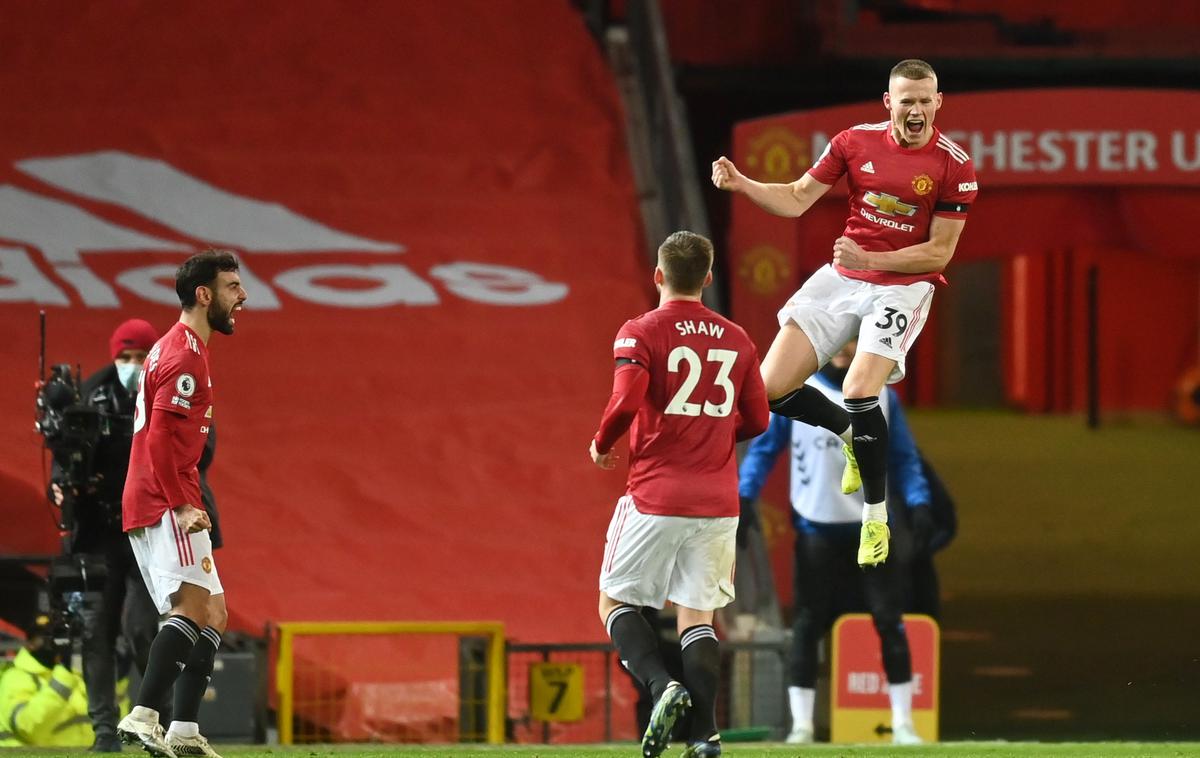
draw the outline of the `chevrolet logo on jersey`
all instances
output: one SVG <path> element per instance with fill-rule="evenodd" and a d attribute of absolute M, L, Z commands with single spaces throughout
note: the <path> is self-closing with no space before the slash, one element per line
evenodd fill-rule
<path fill-rule="evenodd" d="M 898 215 L 910 217 L 916 214 L 917 206 L 901 202 L 898 197 L 885 193 L 878 193 L 868 190 L 863 197 L 864 202 L 881 213 L 890 216 Z"/>

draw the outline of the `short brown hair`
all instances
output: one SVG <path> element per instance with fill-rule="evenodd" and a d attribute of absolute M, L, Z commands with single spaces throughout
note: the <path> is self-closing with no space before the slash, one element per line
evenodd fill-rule
<path fill-rule="evenodd" d="M 689 231 L 677 231 L 669 236 L 658 248 L 658 263 L 664 274 L 665 281 L 671 290 L 683 294 L 697 294 L 703 289 L 705 280 L 712 267 L 714 256 L 714 249 L 710 240 L 703 236 Z"/>
<path fill-rule="evenodd" d="M 905 59 L 896 64 L 891 71 L 889 78 L 899 77 L 914 80 L 929 78 L 937 79 L 937 75 L 931 65 L 925 61 L 918 59 Z"/>

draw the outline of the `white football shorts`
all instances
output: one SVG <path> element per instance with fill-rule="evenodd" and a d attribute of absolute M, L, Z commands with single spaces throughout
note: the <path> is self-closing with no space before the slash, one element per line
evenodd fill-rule
<path fill-rule="evenodd" d="M 826 264 L 812 275 L 777 313 L 780 327 L 792 321 L 808 336 L 815 350 L 820 365 L 827 363 L 851 338 L 858 337 L 857 350 L 880 355 L 896 361 L 896 366 L 887 379 L 888 384 L 899 382 L 905 376 L 905 358 L 926 323 L 935 286 L 929 282 L 917 282 L 906 285 L 879 285 L 842 276 L 831 264 Z"/>
<path fill-rule="evenodd" d="M 667 600 L 690 609 L 705 611 L 723 607 L 734 599 L 735 539 L 738 517 L 703 518 L 652 515 L 639 512 L 632 497 L 627 495 L 619 499 L 607 532 L 606 545 L 598 588 L 612 599 L 635 606 L 648 606 L 661 609 Z"/>
<path fill-rule="evenodd" d="M 177 592 L 184 582 L 206 588 L 211 595 L 224 594 L 212 553 L 211 539 L 207 530 L 189 534 L 178 527 L 173 510 L 167 510 L 158 524 L 129 531 L 129 540 L 144 581 L 159 612 L 164 614 L 172 609 L 171 596 Z"/>

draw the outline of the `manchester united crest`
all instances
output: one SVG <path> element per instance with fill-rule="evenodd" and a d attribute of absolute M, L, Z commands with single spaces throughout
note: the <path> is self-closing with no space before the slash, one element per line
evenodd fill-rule
<path fill-rule="evenodd" d="M 763 181 L 784 183 L 792 181 L 802 175 L 810 161 L 808 141 L 787 128 L 779 127 L 772 127 L 750 139 L 748 144 L 745 163 L 748 170 L 754 177 Z"/>
<path fill-rule="evenodd" d="M 912 187 L 916 194 L 923 196 L 928 194 L 934 189 L 934 181 L 928 174 L 922 174 L 913 178 L 912 183 Z"/>
<path fill-rule="evenodd" d="M 770 245 L 760 245 L 750 250 L 741 258 L 737 270 L 739 275 L 746 283 L 752 292 L 759 295 L 773 295 L 791 275 L 791 268 L 785 254 Z"/>
<path fill-rule="evenodd" d="M 211 573 L 212 569 L 212 562 L 209 556 L 205 556 L 201 562 L 201 567 L 206 574 Z"/>

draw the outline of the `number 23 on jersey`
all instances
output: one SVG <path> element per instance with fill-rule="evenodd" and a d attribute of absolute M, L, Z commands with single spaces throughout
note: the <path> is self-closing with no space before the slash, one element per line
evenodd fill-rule
<path fill-rule="evenodd" d="M 734 407 L 735 393 L 730 377 L 738 356 L 736 351 L 724 349 L 712 348 L 707 351 L 706 362 L 717 364 L 718 368 L 713 384 L 724 392 L 724 397 L 718 405 L 706 399 L 703 403 L 693 401 L 692 396 L 700 382 L 704 367 L 698 353 L 690 347 L 681 345 L 674 348 L 668 355 L 667 366 L 670 373 L 684 373 L 682 383 L 666 406 L 664 414 L 671 415 L 698 416 L 702 414 L 715 417 L 727 417 Z"/>

